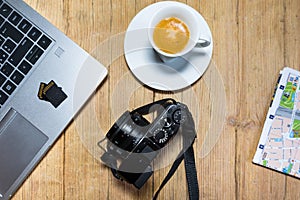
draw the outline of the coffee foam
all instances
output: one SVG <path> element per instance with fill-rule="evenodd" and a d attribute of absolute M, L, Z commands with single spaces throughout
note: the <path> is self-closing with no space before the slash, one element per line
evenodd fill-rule
<path fill-rule="evenodd" d="M 156 46 L 161 50 L 167 53 L 175 54 L 181 51 L 185 48 L 188 43 L 190 35 L 190 32 L 187 25 L 181 20 L 175 17 L 170 17 L 162 20 L 155 26 L 153 34 L 153 39 Z"/>

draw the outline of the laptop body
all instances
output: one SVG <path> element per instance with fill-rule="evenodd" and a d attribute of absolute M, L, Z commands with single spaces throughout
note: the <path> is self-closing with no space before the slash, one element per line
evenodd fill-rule
<path fill-rule="evenodd" d="M 0 86 L 0 184 L 0 200 L 9 199 L 15 192 L 53 144 L 74 116 L 80 109 L 103 80 L 107 74 L 106 68 L 87 53 L 25 3 L 20 0 L 0 0 Z"/>

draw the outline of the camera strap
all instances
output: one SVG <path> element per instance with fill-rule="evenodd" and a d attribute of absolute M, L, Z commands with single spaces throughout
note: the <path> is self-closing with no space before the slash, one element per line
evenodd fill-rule
<path fill-rule="evenodd" d="M 159 106 L 157 105 L 164 107 L 168 106 L 170 104 L 174 104 L 177 102 L 173 99 L 171 98 L 167 98 L 165 99 L 159 100 L 155 102 L 145 105 L 136 109 L 131 112 L 132 113 L 138 113 L 142 115 L 145 115 L 150 113 L 150 109 L 154 107 L 152 106 Z"/>
<path fill-rule="evenodd" d="M 183 160 L 185 165 L 186 178 L 188 187 L 189 199 L 192 200 L 199 200 L 199 189 L 198 184 L 196 167 L 194 153 L 193 145 L 196 135 L 193 118 L 189 114 L 190 126 L 183 126 L 183 149 L 178 156 L 171 167 L 168 173 L 153 197 L 153 200 L 156 200 L 160 192 L 166 184 L 172 177 L 176 171 Z M 137 112 L 143 115 L 149 113 L 152 106 L 156 105 L 160 105 L 164 107 L 168 105 L 168 103 L 177 103 L 174 99 L 169 98 L 167 99 L 163 99 L 149 104 L 136 109 L 132 111 L 132 113 Z"/>
<path fill-rule="evenodd" d="M 186 149 L 185 145 L 184 148 L 182 152 L 179 155 L 174 162 L 167 175 L 164 179 L 159 188 L 153 197 L 153 200 L 156 200 L 160 192 L 168 181 L 169 181 L 183 160 L 184 160 L 186 176 L 187 183 L 188 187 L 189 197 L 190 200 L 198 200 L 199 198 L 199 190 L 197 176 L 195 161 L 193 145 L 195 137 L 193 139 L 192 143 L 186 141 L 185 137 L 183 137 L 183 141 L 184 145 L 189 144 L 190 146 Z"/>

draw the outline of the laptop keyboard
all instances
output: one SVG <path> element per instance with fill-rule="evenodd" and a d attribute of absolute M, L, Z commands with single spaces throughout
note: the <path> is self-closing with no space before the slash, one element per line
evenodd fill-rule
<path fill-rule="evenodd" d="M 22 82 L 49 47 L 52 41 L 49 37 L 23 16 L 14 9 L 14 8 L 0 0 L 0 107 L 7 101 L 10 96 Z"/>

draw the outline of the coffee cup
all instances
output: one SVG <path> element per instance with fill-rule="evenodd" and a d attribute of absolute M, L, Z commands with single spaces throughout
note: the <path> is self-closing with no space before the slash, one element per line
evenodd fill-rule
<path fill-rule="evenodd" d="M 149 24 L 148 34 L 148 38 L 154 50 L 156 51 L 163 62 L 170 62 L 177 58 L 181 57 L 193 50 L 195 48 L 204 48 L 210 45 L 211 41 L 209 37 L 202 34 L 199 24 L 199 19 L 194 10 L 187 6 L 173 5 L 169 5 L 171 6 L 164 7 L 155 12 L 152 17 Z"/>

